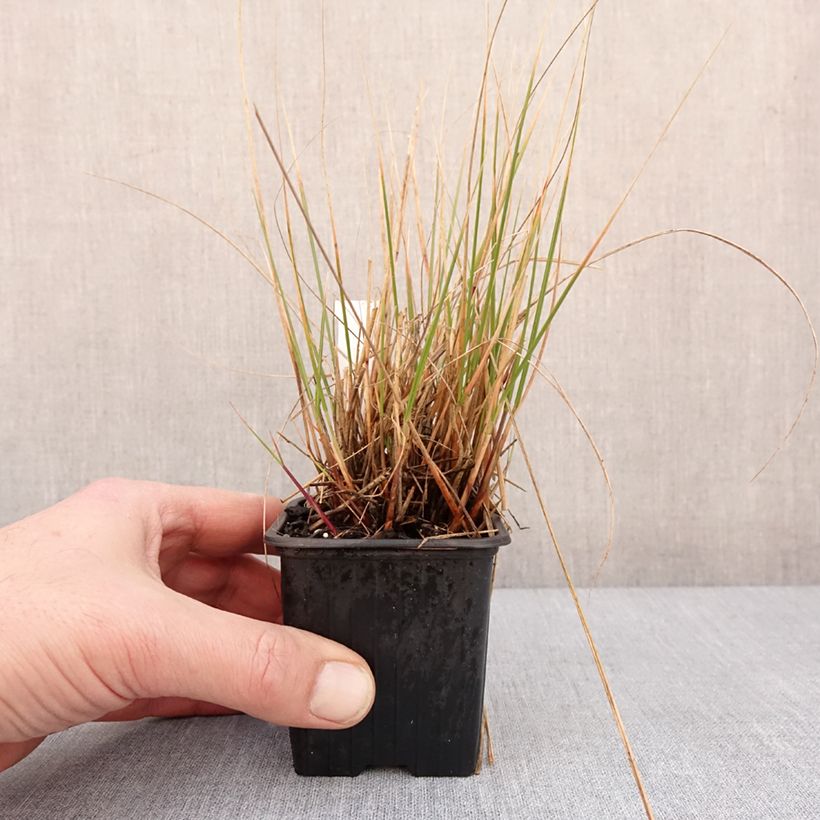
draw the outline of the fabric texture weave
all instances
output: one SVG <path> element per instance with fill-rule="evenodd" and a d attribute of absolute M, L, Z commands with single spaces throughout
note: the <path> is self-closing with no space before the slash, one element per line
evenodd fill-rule
<path fill-rule="evenodd" d="M 640 802 L 568 594 L 558 590 L 499 590 L 494 596 L 486 699 L 491 717 L 496 763 L 468 779 L 416 779 L 402 771 L 371 771 L 353 779 L 300 778 L 292 772 L 287 731 L 244 717 L 150 721 L 81 727 L 52 738 L 26 760 L 0 776 L 0 819 L 5 820 L 233 820 L 237 818 L 328 818 L 446 820 L 481 818 L 574 818 L 616 820 L 642 817 Z M 658 819 L 717 818 L 724 820 L 809 820 L 820 815 L 820 655 L 820 587 L 780 588 L 596 590 L 587 609 Z"/>

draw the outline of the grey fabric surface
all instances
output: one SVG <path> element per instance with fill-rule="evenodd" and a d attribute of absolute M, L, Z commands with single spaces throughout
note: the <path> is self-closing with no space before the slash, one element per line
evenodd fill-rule
<path fill-rule="evenodd" d="M 640 818 L 640 804 L 567 592 L 556 590 L 498 590 L 494 598 L 487 696 L 498 761 L 473 779 L 417 780 L 399 771 L 373 771 L 354 779 L 302 779 L 291 772 L 286 731 L 244 717 L 147 722 L 81 727 L 50 739 L 25 761 L 0 777 L 0 816 L 5 820 L 156 818 L 210 820 L 241 818 L 417 818 L 421 820 L 468 818 Z M 820 654 L 820 588 L 597 589 L 587 608 L 658 818 L 793 818 L 803 820 L 820 816 Z"/>
<path fill-rule="evenodd" d="M 0 0 L 0 400 L 0 447 L 7 484 L 0 495 L 0 525 L 47 505 L 92 479 L 111 474 L 257 491 L 265 485 L 266 455 L 235 416 L 229 401 L 259 430 L 278 429 L 295 401 L 286 355 L 270 294 L 239 258 L 202 226 L 147 197 L 85 175 L 88 171 L 123 179 L 186 205 L 257 253 L 259 244 L 250 192 L 235 31 L 237 0 L 71 0 Z M 616 491 L 619 514 L 616 547 L 601 584 L 820 583 L 820 497 L 815 476 L 820 458 L 820 403 L 814 401 L 790 445 L 756 483 L 748 481 L 773 450 L 798 407 L 811 365 L 810 340 L 794 302 L 774 280 L 743 257 L 699 238 L 665 238 L 611 260 L 578 282 L 553 330 L 545 365 L 558 377 L 601 446 Z M 596 236 L 684 92 L 729 23 L 730 33 L 620 217 L 606 248 L 663 228 L 693 226 L 728 234 L 764 257 L 794 283 L 814 317 L 820 316 L 816 237 L 820 198 L 820 103 L 817 81 L 820 4 L 809 0 L 661 0 L 599 3 L 563 242 L 567 258 L 578 258 Z M 271 122 L 279 99 L 290 119 L 317 226 L 327 229 L 318 135 L 326 91 L 327 158 L 343 259 L 354 298 L 360 298 L 368 259 L 381 260 L 375 140 L 403 155 L 419 92 L 423 88 L 420 186 L 430 194 L 426 165 L 442 132 L 442 157 L 457 167 L 480 77 L 487 26 L 485 3 L 474 0 L 415 0 L 412 4 L 308 0 L 244 0 L 249 93 Z M 539 384 L 521 423 L 578 582 L 590 583 L 607 537 L 606 492 L 587 442 L 558 397 Z M 555 49 L 590 0 L 539 3 L 510 1 L 496 44 L 496 68 L 506 87 L 520 89 L 543 30 L 545 55 Z M 532 496 L 511 492 L 512 513 L 529 527 L 498 571 L 501 586 L 562 585 L 556 563 L 542 560 L 543 528 Z M 530 154 L 539 174 L 549 152 L 572 52 L 559 64 Z M 271 199 L 279 185 L 268 162 L 261 165 Z M 322 81 L 322 6 L 325 11 L 326 85 Z M 272 490 L 292 490 L 276 470 Z"/>

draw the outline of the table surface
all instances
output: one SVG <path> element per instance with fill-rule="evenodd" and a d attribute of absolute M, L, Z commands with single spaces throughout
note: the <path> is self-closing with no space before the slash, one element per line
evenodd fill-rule
<path fill-rule="evenodd" d="M 487 692 L 497 763 L 466 779 L 416 779 L 400 770 L 370 771 L 354 779 L 299 778 L 291 771 L 287 731 L 246 717 L 158 720 L 79 727 L 50 738 L 24 762 L 0 776 L 0 819 L 91 818 L 362 818 L 641 818 L 639 799 L 568 593 L 557 589 L 495 591 L 493 603 Z M 758 588 L 599 589 L 582 596 L 658 818 L 814 818 L 820 813 L 820 587 Z"/>

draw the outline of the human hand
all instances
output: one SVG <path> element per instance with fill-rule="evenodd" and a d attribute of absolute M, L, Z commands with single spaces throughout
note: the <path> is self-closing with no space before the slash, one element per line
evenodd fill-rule
<path fill-rule="evenodd" d="M 240 711 L 277 724 L 328 729 L 344 728 L 362 720 L 372 705 L 376 686 L 362 657 L 335 642 L 281 624 L 279 574 L 247 552 L 260 551 L 264 504 L 260 497 L 211 489 L 111 479 L 96 482 L 50 508 L 0 530 L 0 772 L 31 752 L 48 734 L 88 721 L 137 719 L 150 716 L 214 715 Z M 269 500 L 266 525 L 281 509 L 279 502 Z"/>

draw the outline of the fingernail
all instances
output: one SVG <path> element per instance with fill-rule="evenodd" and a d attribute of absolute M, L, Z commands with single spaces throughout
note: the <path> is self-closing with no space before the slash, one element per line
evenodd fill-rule
<path fill-rule="evenodd" d="M 313 715 L 321 719 L 344 724 L 357 722 L 369 711 L 374 695 L 372 677 L 359 666 L 343 662 L 331 661 L 324 664 L 317 679 L 310 703 L 310 710 Z"/>

